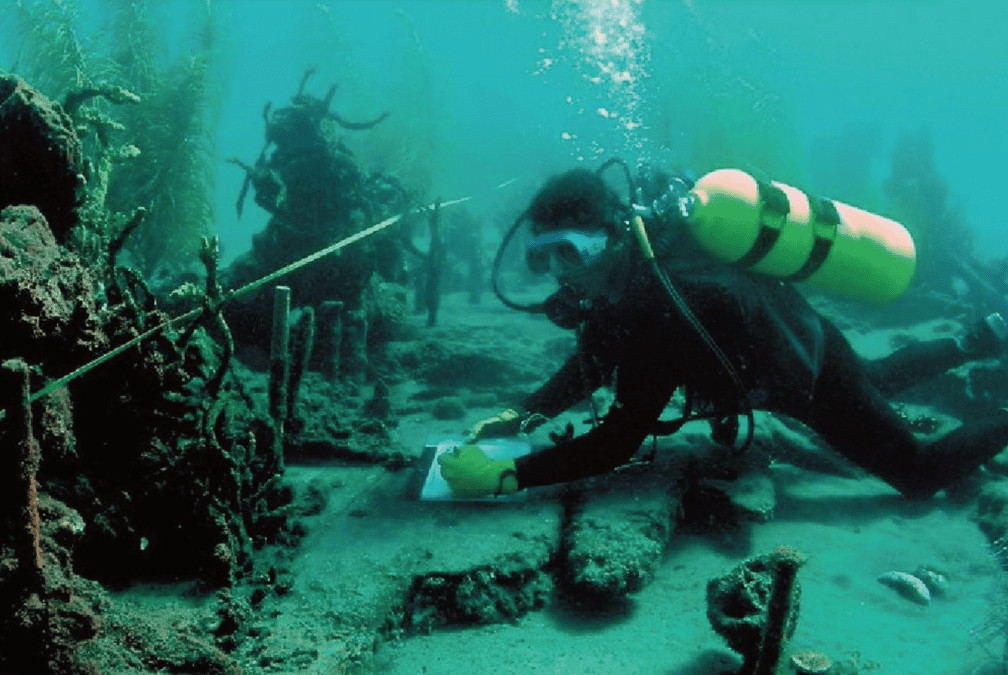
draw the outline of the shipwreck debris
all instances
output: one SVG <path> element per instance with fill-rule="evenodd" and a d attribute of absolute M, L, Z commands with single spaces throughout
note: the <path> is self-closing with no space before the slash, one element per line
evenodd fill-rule
<path fill-rule="evenodd" d="M 724 575 L 710 580 L 707 586 L 707 616 L 713 629 L 726 640 L 730 648 L 744 657 L 740 675 L 773 673 L 779 660 L 783 645 L 793 636 L 798 617 L 800 600 L 800 585 L 796 577 L 797 571 L 804 562 L 804 556 L 794 549 L 782 546 L 771 553 L 747 559 Z"/>

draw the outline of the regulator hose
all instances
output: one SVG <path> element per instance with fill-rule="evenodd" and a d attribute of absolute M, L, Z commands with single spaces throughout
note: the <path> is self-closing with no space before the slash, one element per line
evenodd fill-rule
<path fill-rule="evenodd" d="M 639 215 L 635 215 L 632 221 L 632 227 L 645 258 L 652 268 L 674 305 L 718 360 L 725 371 L 731 379 L 737 390 L 738 400 L 747 419 L 747 430 L 744 442 L 736 451 L 742 452 L 750 446 L 754 435 L 754 413 L 749 393 L 734 367 L 706 329 L 697 318 L 681 295 L 658 263 L 645 229 L 643 218 Z"/>

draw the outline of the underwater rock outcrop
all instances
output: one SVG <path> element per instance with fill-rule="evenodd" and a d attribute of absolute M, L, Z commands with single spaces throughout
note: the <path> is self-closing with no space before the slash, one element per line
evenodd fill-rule
<path fill-rule="evenodd" d="M 56 240 L 64 243 L 70 231 L 77 223 L 78 189 L 82 187 L 84 164 L 81 144 L 73 128 L 72 122 L 61 106 L 32 88 L 20 77 L 0 74 L 0 209 L 13 205 L 33 205 L 43 213 Z"/>
<path fill-rule="evenodd" d="M 48 469 L 53 492 L 79 508 L 92 526 L 78 549 L 82 572 L 107 581 L 162 575 L 202 578 L 214 585 L 227 585 L 250 571 L 252 549 L 272 539 L 285 524 L 284 506 L 291 497 L 280 481 L 284 467 L 273 451 L 272 428 L 266 419 L 255 416 L 232 380 L 228 380 L 214 396 L 207 391 L 219 368 L 219 348 L 199 329 L 188 342 L 169 328 L 105 365 L 100 372 L 71 383 L 77 453 Z M 111 345 L 117 346 L 167 319 L 156 310 L 125 303 L 112 308 L 106 327 Z M 104 379 L 104 386 L 95 387 L 97 377 Z"/>
<path fill-rule="evenodd" d="M 96 584 L 79 578 L 72 571 L 72 551 L 85 526 L 77 511 L 39 491 L 38 473 L 41 456 L 39 445 L 32 432 L 32 411 L 28 403 L 30 374 L 26 363 L 19 359 L 9 359 L 0 366 L 0 404 L 5 411 L 5 423 L 0 434 L 4 451 L 0 459 L 0 539 L 0 669 L 4 672 L 35 673 L 78 673 L 77 642 L 94 637 L 100 625 L 97 597 L 101 594 Z"/>
<path fill-rule="evenodd" d="M 334 85 L 322 99 L 304 92 L 311 71 L 307 72 L 289 106 L 272 111 L 268 104 L 263 112 L 266 145 L 253 166 L 232 159 L 246 170 L 246 180 L 238 200 L 239 217 L 248 187 L 253 189 L 256 203 L 272 215 L 264 230 L 253 236 L 252 249 L 221 272 L 224 286 L 235 289 L 311 254 L 388 217 L 404 212 L 412 199 L 396 178 L 360 170 L 352 151 L 339 139 L 341 131 L 367 129 L 380 123 L 388 113 L 363 123 L 349 122 L 329 108 L 336 89 Z M 313 306 L 318 314 L 324 302 L 341 302 L 345 335 L 340 342 L 343 371 L 361 367 L 358 355 L 362 343 L 372 344 L 381 340 L 381 332 L 371 328 L 395 313 L 375 291 L 373 277 L 399 282 L 404 266 L 402 246 L 392 234 L 381 232 L 354 244 L 353 253 L 327 257 L 325 261 L 285 275 L 282 283 L 291 287 L 293 308 Z M 261 290 L 233 303 L 226 312 L 242 344 L 261 345 L 268 343 L 271 295 Z M 322 368 L 331 358 L 325 346 L 329 344 L 328 325 L 320 325 L 318 336 L 321 348 L 315 359 L 315 367 Z M 363 323 L 363 328 L 350 332 L 350 324 Z"/>
<path fill-rule="evenodd" d="M 202 628 L 163 630 L 115 607 L 98 581 L 117 586 L 139 580 L 192 579 L 207 589 L 254 577 L 259 594 L 278 588 L 277 571 L 251 554 L 272 541 L 297 539 L 286 520 L 290 489 L 282 483 L 283 463 L 275 453 L 270 420 L 256 411 L 237 380 L 226 377 L 230 350 L 220 334 L 228 328 L 210 308 L 191 326 L 173 327 L 141 276 L 126 267 L 116 267 L 115 252 L 122 240 L 104 240 L 109 254 L 91 268 L 61 244 L 80 225 L 75 203 L 81 147 L 68 117 L 18 79 L 4 78 L 0 131 L 0 193 L 14 203 L 0 210 L 0 357 L 4 362 L 0 439 L 7 450 L 0 500 L 0 669 L 5 672 L 121 672 L 125 668 L 195 672 L 238 672 L 222 649 L 228 646 L 228 620 L 211 617 L 207 624 L 225 626 L 210 636 Z M 213 286 L 216 247 L 204 241 L 210 302 L 220 299 Z M 17 173 L 30 178 L 39 167 L 45 172 L 31 185 L 42 192 L 18 188 Z M 223 601 L 225 615 L 241 601 Z M 89 201 L 93 213 L 103 211 L 100 201 Z M 100 362 L 111 350 L 134 345 Z"/>
<path fill-rule="evenodd" d="M 0 350 L 0 358 L 20 357 L 52 376 L 61 376 L 77 365 L 95 356 L 108 345 L 102 329 L 93 292 L 94 276 L 71 254 L 59 245 L 42 212 L 34 205 L 10 206 L 0 211 L 0 323 L 3 327 L 4 338 Z"/>
<path fill-rule="evenodd" d="M 202 329 L 181 334 L 166 327 L 128 351 L 39 400 L 34 406 L 33 431 L 41 449 L 38 489 L 78 510 L 86 525 L 75 557 L 80 571 L 111 582 L 158 574 L 195 576 L 215 584 L 227 584 L 246 570 L 253 545 L 272 539 L 285 524 L 284 504 L 289 498 L 279 480 L 283 468 L 272 455 L 269 422 L 256 417 L 232 381 L 221 388 L 217 378 L 223 350 Z M 23 358 L 30 373 L 34 392 L 105 352 L 167 321 L 141 278 L 124 269 L 90 270 L 60 244 L 47 219 L 45 198 L 39 197 L 40 204 L 13 205 L 0 212 L 0 313 L 4 334 L 0 359 Z M 41 108 L 66 123 L 48 138 L 65 164 L 48 169 L 54 176 L 74 170 L 81 147 L 58 105 Z M 6 123 L 0 130 L 0 148 L 21 142 L 11 136 L 29 133 L 24 127 Z M 17 98 L 27 101 L 46 101 L 20 81 L 16 81 Z M 35 167 L 36 155 L 19 155 L 17 167 Z M 57 212 L 64 226 L 76 224 L 76 214 Z M 105 306 L 100 305 L 93 290 L 104 288 Z M 43 152 L 34 146 L 24 146 L 24 152 Z M 59 190 L 42 180 L 52 194 Z M 44 152 L 41 165 L 52 158 Z"/>

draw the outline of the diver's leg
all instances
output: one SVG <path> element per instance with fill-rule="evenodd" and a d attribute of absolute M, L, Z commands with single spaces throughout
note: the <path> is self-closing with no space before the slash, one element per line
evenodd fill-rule
<path fill-rule="evenodd" d="M 967 423 L 927 446 L 925 461 L 916 469 L 916 476 L 913 482 L 921 497 L 926 497 L 968 475 L 998 454 L 1008 446 L 1008 409 L 999 409 L 985 419 Z"/>
<path fill-rule="evenodd" d="M 796 416 L 816 431 L 837 451 L 894 487 L 909 498 L 924 498 L 968 475 L 1003 449 L 1008 442 L 1008 412 L 1001 410 L 982 422 L 963 426 L 933 444 L 925 445 L 915 438 L 907 422 L 894 411 L 880 391 L 873 385 L 850 345 L 833 325 L 826 327 L 826 344 L 824 365 L 813 400 Z"/>
<path fill-rule="evenodd" d="M 952 338 L 942 338 L 937 340 L 911 343 L 882 358 L 864 361 L 865 371 L 871 383 L 885 396 L 891 396 L 916 385 L 921 384 L 965 363 L 972 359 L 960 347 L 958 342 Z"/>
<path fill-rule="evenodd" d="M 911 387 L 927 381 L 949 370 L 973 360 L 996 357 L 1003 353 L 1008 345 L 1008 326 L 999 313 L 992 313 L 975 322 L 960 336 L 910 344 L 883 358 L 863 362 L 869 378 L 884 396 L 890 396 Z"/>

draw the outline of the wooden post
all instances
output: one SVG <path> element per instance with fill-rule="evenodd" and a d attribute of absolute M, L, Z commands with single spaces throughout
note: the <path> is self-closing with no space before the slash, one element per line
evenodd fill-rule
<path fill-rule="evenodd" d="M 290 367 L 288 315 L 290 310 L 291 288 L 284 286 L 277 286 L 275 290 L 270 363 L 269 410 L 274 428 L 274 451 L 280 467 L 282 466 L 283 429 L 287 411 L 287 389 Z"/>
<path fill-rule="evenodd" d="M 363 309 L 344 311 L 342 324 L 341 367 L 343 376 L 356 384 L 366 381 L 368 364 L 367 345 L 367 312 Z"/>
<path fill-rule="evenodd" d="M 438 310 L 440 305 L 440 288 L 446 254 L 439 226 L 440 197 L 435 200 L 429 223 L 431 238 L 429 250 L 427 257 L 427 273 L 424 294 L 425 306 L 428 312 L 427 327 L 436 326 Z"/>
<path fill-rule="evenodd" d="M 769 598 L 767 604 L 767 613 L 759 656 L 754 671 L 756 675 L 772 675 L 777 672 L 784 644 L 794 629 L 791 623 L 797 619 L 798 592 L 797 579 L 797 571 L 806 561 L 806 557 L 794 548 L 780 545 L 771 555 L 771 571 L 773 576 Z"/>
<path fill-rule="evenodd" d="M 0 454 L 4 465 L 0 473 L 0 479 L 5 485 L 3 491 L 4 512 L 12 539 L 12 544 L 18 560 L 19 572 L 27 592 L 42 592 L 44 588 L 44 572 L 41 545 L 36 475 L 41 461 L 40 449 L 32 434 L 32 417 L 29 396 L 29 370 L 24 360 L 12 359 L 3 362 L 0 368 L 0 396 L 7 413 L 4 431 L 9 443 Z"/>
<path fill-rule="evenodd" d="M 335 384 L 340 378 L 342 338 L 343 333 L 342 322 L 343 301 L 326 301 L 320 304 L 317 320 L 318 337 L 320 346 L 321 365 L 323 374 L 330 383 Z"/>
<path fill-rule="evenodd" d="M 296 404 L 303 377 L 308 368 L 314 345 L 316 325 L 315 312 L 311 306 L 304 308 L 294 327 L 294 337 L 288 386 L 286 410 L 286 419 L 290 422 L 294 420 Z"/>
<path fill-rule="evenodd" d="M 17 562 L 17 567 L 0 587 L 0 621 L 5 629 L 4 643 L 17 646 L 15 653 L 8 654 L 7 668 L 12 672 L 31 673 L 49 673 L 53 648 L 49 618 L 44 563 L 42 550 L 36 474 L 41 463 L 41 450 L 32 433 L 32 417 L 29 399 L 29 368 L 22 359 L 11 359 L 0 364 L 0 404 L 7 412 L 3 425 L 3 445 L 0 450 L 0 544 L 11 547 Z"/>

